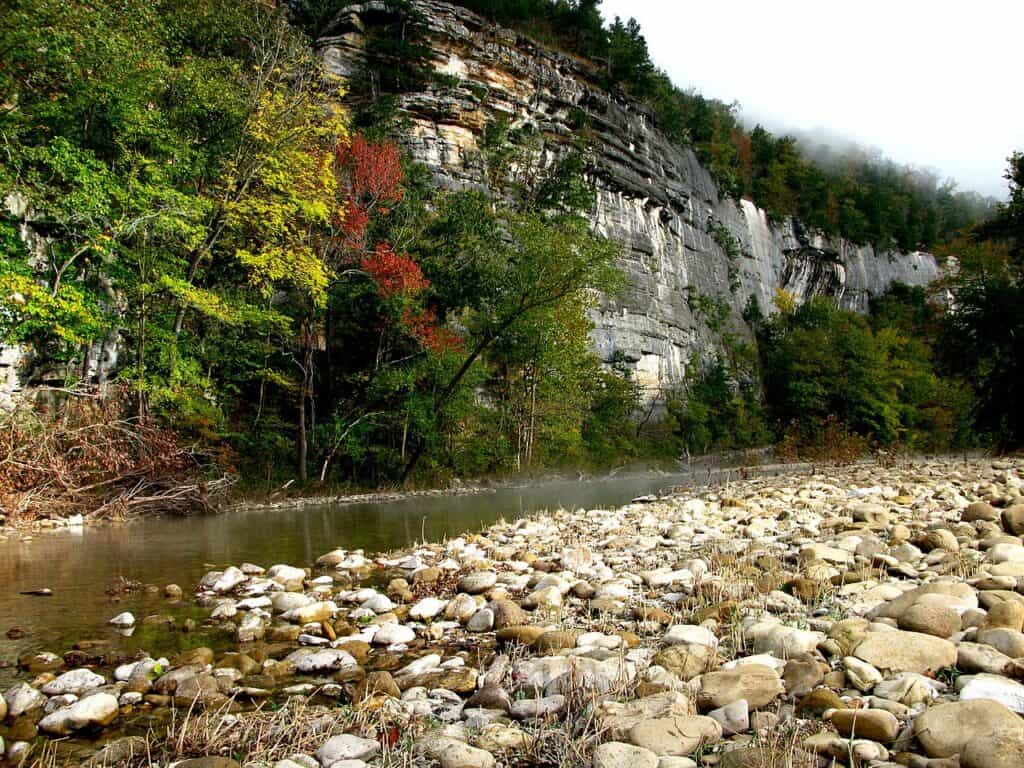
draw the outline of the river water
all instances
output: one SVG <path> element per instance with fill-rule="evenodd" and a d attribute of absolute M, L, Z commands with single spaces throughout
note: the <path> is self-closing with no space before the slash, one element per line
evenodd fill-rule
<path fill-rule="evenodd" d="M 119 595 L 106 594 L 122 579 L 160 587 L 175 582 L 187 595 L 206 571 L 248 561 L 266 567 L 277 563 L 311 566 L 318 556 L 334 548 L 363 549 L 369 554 L 405 547 L 421 540 L 436 541 L 481 529 L 502 518 L 509 520 L 545 509 L 618 507 L 634 498 L 679 485 L 700 484 L 695 475 L 647 474 L 635 476 L 549 482 L 468 495 L 413 497 L 383 502 L 240 510 L 209 517 L 143 519 L 126 524 L 78 528 L 40 534 L 28 541 L 15 537 L 0 542 L 0 665 L 10 665 L 24 652 L 48 650 L 61 654 L 83 640 L 98 640 L 128 654 L 142 647 L 153 654 L 170 653 L 200 644 L 218 644 L 210 635 L 139 626 L 130 637 L 123 637 L 107 624 L 111 617 L 128 609 L 139 619 L 152 614 L 172 614 L 179 625 L 189 614 L 199 620 L 204 614 L 185 600 L 177 604 L 141 590 Z M 12 668 L 0 668 L 0 686 L 14 678 Z M 52 590 L 50 598 L 21 593 L 44 588 Z"/>

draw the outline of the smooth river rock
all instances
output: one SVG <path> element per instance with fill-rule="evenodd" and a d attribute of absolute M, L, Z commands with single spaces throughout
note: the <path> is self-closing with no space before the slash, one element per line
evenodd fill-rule
<path fill-rule="evenodd" d="M 914 722 L 914 734 L 930 757 L 942 758 L 961 753 L 968 742 L 976 738 L 990 739 L 1001 734 L 1019 734 L 1024 732 L 1024 720 L 1000 703 L 988 700 L 974 700 L 935 705 L 919 715 Z"/>
<path fill-rule="evenodd" d="M 65 736 L 75 731 L 91 727 L 101 727 L 110 723 L 117 717 L 119 709 L 117 698 L 110 694 L 101 692 L 86 697 L 43 718 L 39 724 L 40 730 L 54 735 Z"/>
<path fill-rule="evenodd" d="M 957 657 L 956 646 L 947 640 L 922 633 L 896 630 L 869 632 L 852 654 L 882 671 L 927 673 L 955 665 Z"/>

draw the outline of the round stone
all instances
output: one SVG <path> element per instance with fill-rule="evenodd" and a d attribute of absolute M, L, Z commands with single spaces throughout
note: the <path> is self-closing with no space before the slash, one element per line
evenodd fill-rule
<path fill-rule="evenodd" d="M 483 593 L 494 587 L 497 581 L 497 574 L 492 571 L 477 571 L 468 573 L 462 575 L 457 582 L 457 590 L 471 595 Z"/>

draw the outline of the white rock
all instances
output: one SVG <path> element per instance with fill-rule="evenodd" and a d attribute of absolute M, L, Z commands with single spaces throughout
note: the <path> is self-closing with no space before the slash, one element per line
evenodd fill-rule
<path fill-rule="evenodd" d="M 304 581 L 306 574 L 304 569 L 284 564 L 277 564 L 270 567 L 266 573 L 267 577 L 280 584 L 286 584 L 290 582 L 300 581 Z"/>
<path fill-rule="evenodd" d="M 217 620 L 234 618 L 238 611 L 237 604 L 232 600 L 223 600 L 216 605 L 210 615 L 211 618 Z"/>
<path fill-rule="evenodd" d="M 213 591 L 221 594 L 229 592 L 246 580 L 247 577 L 238 567 L 230 566 L 222 572 L 220 576 L 211 587 Z"/>
<path fill-rule="evenodd" d="M 760 636 L 754 643 L 754 653 L 767 653 L 782 659 L 789 659 L 805 653 L 813 652 L 826 636 L 822 633 L 779 625 Z"/>
<path fill-rule="evenodd" d="M 286 658 L 293 662 L 297 671 L 305 673 L 340 670 L 358 666 L 356 660 L 348 653 L 339 649 L 330 648 L 311 652 L 302 650 L 294 652 Z"/>
<path fill-rule="evenodd" d="M 385 645 L 406 644 L 412 642 L 416 636 L 415 631 L 410 627 L 395 623 L 390 623 L 380 626 L 373 639 L 374 644 L 381 645 Z"/>
<path fill-rule="evenodd" d="M 494 768 L 495 764 L 494 757 L 488 752 L 457 741 L 453 741 L 443 748 L 437 756 L 442 768 Z"/>
<path fill-rule="evenodd" d="M 717 721 L 722 727 L 723 733 L 728 736 L 742 733 L 748 730 L 750 726 L 749 715 L 749 706 L 746 699 L 739 699 L 707 713 L 709 717 Z"/>
<path fill-rule="evenodd" d="M 719 641 L 715 634 L 705 627 L 697 625 L 674 625 L 669 628 L 662 640 L 666 645 L 685 644 L 699 644 L 714 648 L 718 646 Z"/>
<path fill-rule="evenodd" d="M 240 642 L 252 642 L 261 639 L 265 633 L 265 628 L 261 616 L 256 612 L 246 612 L 243 617 L 236 630 L 236 639 Z"/>
<path fill-rule="evenodd" d="M 83 668 L 65 672 L 42 687 L 42 692 L 50 696 L 55 696 L 65 694 L 81 695 L 85 692 L 104 685 L 106 681 L 104 677 L 89 670 Z"/>
<path fill-rule="evenodd" d="M 703 500 L 695 498 L 687 500 L 683 503 L 682 508 L 683 513 L 693 518 L 701 518 L 706 514 L 707 506 Z"/>
<path fill-rule="evenodd" d="M 447 605 L 448 601 L 432 597 L 428 597 L 421 600 L 411 607 L 409 613 L 410 618 L 418 620 L 432 619 L 443 611 Z"/>
<path fill-rule="evenodd" d="M 260 596 L 258 597 L 250 597 L 237 602 L 236 606 L 238 610 L 244 610 L 263 609 L 272 607 L 272 603 L 271 599 L 265 596 Z"/>
<path fill-rule="evenodd" d="M 50 734 L 63 735 L 88 727 L 107 725 L 115 719 L 119 710 L 118 701 L 112 694 L 100 692 L 79 700 L 70 706 L 46 716 L 38 724 L 40 729 Z"/>
<path fill-rule="evenodd" d="M 564 549 L 561 554 L 561 562 L 563 567 L 570 570 L 576 571 L 589 566 L 593 563 L 594 559 L 592 554 L 589 548 L 584 546 Z"/>
<path fill-rule="evenodd" d="M 977 674 L 979 675 L 963 676 L 958 681 L 960 700 L 983 699 L 989 699 L 999 702 L 1011 710 L 1020 714 L 1024 714 L 1024 685 L 1014 680 L 999 675 L 987 674 Z"/>
<path fill-rule="evenodd" d="M 129 612 L 124 612 L 117 615 L 109 621 L 110 624 L 119 627 L 129 627 L 135 625 L 135 617 Z"/>
<path fill-rule="evenodd" d="M 577 640 L 577 647 L 582 648 L 596 647 L 609 650 L 613 650 L 620 647 L 622 643 L 622 637 L 615 635 L 609 635 L 599 632 L 586 632 L 579 636 Z"/>
<path fill-rule="evenodd" d="M 376 614 L 380 614 L 389 612 L 394 609 L 395 605 L 387 596 L 379 593 L 375 593 L 362 602 L 361 608 L 372 611 Z"/>
<path fill-rule="evenodd" d="M 750 656 L 738 658 L 727 662 L 722 665 L 722 669 L 731 669 L 749 664 L 756 664 L 770 667 L 778 671 L 783 670 L 786 664 L 785 660 L 776 657 L 769 654 L 759 654 Z"/>
<path fill-rule="evenodd" d="M 395 676 L 410 675 L 418 675 L 439 668 L 441 664 L 441 656 L 437 654 L 429 654 L 416 659 L 395 673 Z"/>
<path fill-rule="evenodd" d="M 296 592 L 277 592 L 270 597 L 273 609 L 278 612 L 285 613 L 311 604 L 315 601 L 310 597 L 304 594 Z"/>
<path fill-rule="evenodd" d="M 380 751 L 380 746 L 376 741 L 362 738 L 351 734 L 342 734 L 331 738 L 317 750 L 316 756 L 323 768 L 329 768 L 340 761 L 347 760 L 360 760 L 374 756 Z"/>

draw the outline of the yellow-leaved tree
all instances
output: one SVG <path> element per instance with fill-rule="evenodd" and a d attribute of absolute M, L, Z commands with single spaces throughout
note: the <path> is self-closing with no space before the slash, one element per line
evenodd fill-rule
<path fill-rule="evenodd" d="M 305 480 L 308 448 L 306 416 L 307 401 L 312 397 L 314 351 L 318 334 L 317 317 L 326 304 L 328 290 L 336 266 L 330 261 L 345 214 L 344 198 L 339 193 L 337 147 L 347 139 L 344 114 L 337 102 L 343 91 L 326 75 L 319 61 L 300 57 L 298 67 L 293 66 L 274 86 L 262 92 L 246 133 L 248 152 L 227 185 L 241 192 L 225 207 L 225 222 L 232 236 L 234 258 L 246 271 L 250 283 L 273 309 L 286 309 L 291 319 L 293 359 L 298 372 L 297 393 L 297 464 L 300 480 Z M 288 374 L 275 380 L 288 381 Z"/>

